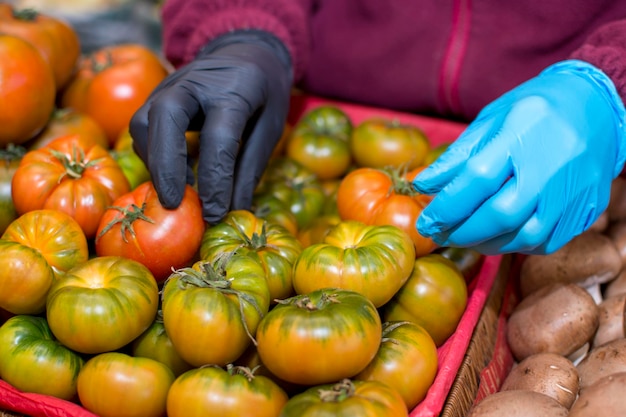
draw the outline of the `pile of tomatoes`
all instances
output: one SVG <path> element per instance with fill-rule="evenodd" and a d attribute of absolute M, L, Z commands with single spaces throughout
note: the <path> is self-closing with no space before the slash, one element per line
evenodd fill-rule
<path fill-rule="evenodd" d="M 0 377 L 17 388 L 73 401 L 99 416 L 204 416 L 241 415 L 272 416 L 334 415 L 406 416 L 425 396 L 437 373 L 437 350 L 455 330 L 467 303 L 467 285 L 483 258 L 478 254 L 441 248 L 415 231 L 415 221 L 431 197 L 415 193 L 410 180 L 442 150 L 432 147 L 420 128 L 374 117 L 355 126 L 343 109 L 326 104 L 307 112 L 293 125 L 288 125 L 257 188 L 251 210 L 233 210 L 217 225 L 205 225 L 196 189 L 188 185 L 181 206 L 169 211 L 161 206 L 145 166 L 133 150 L 127 126 L 131 116 L 169 71 L 167 64 L 141 45 L 112 45 L 87 56 L 80 56 L 76 36 L 62 21 L 30 11 L 17 11 L 2 3 L 0 7 L 0 87 L 0 103 L 0 140 L 2 161 L 0 181 Z M 194 159 L 199 135 L 188 132 L 188 154 Z"/>

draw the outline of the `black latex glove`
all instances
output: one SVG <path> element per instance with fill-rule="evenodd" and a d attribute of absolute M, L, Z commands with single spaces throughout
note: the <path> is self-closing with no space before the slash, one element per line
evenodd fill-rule
<path fill-rule="evenodd" d="M 285 46 L 271 34 L 260 31 L 238 31 L 218 38 L 203 48 L 194 61 L 172 73 L 159 85 L 130 121 L 130 132 L 134 140 L 134 148 L 148 168 L 162 205 L 167 208 L 175 208 L 181 203 L 186 183 L 192 184 L 194 177 L 186 147 L 185 131 L 200 130 L 199 162 L 197 172 L 198 191 L 202 202 L 205 220 L 211 224 L 219 222 L 229 210 L 250 208 L 254 190 L 284 129 L 289 105 L 292 76 L 291 60 Z"/>

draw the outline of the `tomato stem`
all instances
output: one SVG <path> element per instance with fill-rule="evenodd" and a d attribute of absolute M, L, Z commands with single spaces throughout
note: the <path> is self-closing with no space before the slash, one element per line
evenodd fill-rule
<path fill-rule="evenodd" d="M 405 176 L 407 172 L 407 167 L 400 167 L 396 169 L 392 168 L 388 168 L 383 171 L 392 179 L 392 184 L 389 190 L 389 196 L 393 193 L 401 195 L 411 196 L 411 197 L 415 196 L 419 194 L 412 185 L 412 181 L 407 180 Z"/>
<path fill-rule="evenodd" d="M 344 379 L 337 383 L 327 390 L 319 389 L 319 398 L 324 402 L 339 402 L 343 401 L 348 398 L 354 396 L 356 390 L 353 382 L 349 379 Z"/>
<path fill-rule="evenodd" d="M 108 223 L 96 237 L 96 242 L 113 227 L 117 224 L 121 224 L 120 229 L 123 241 L 129 243 L 126 236 L 128 232 L 134 240 L 136 234 L 133 227 L 133 223 L 137 220 L 143 220 L 153 224 L 156 222 L 152 219 L 144 214 L 146 203 L 144 202 L 141 207 L 140 207 L 133 203 L 124 207 L 116 206 L 112 206 L 109 208 L 117 210 L 122 214 L 116 216 L 113 220 Z"/>
<path fill-rule="evenodd" d="M 26 9 L 16 10 L 14 9 L 12 13 L 13 17 L 18 20 L 31 22 L 37 19 L 37 18 L 39 14 L 35 9 L 31 8 L 24 8 Z"/>
<path fill-rule="evenodd" d="M 72 154 L 68 156 L 67 154 L 54 149 L 49 149 L 50 153 L 61 162 L 65 169 L 65 172 L 59 177 L 58 181 L 59 183 L 67 176 L 73 179 L 79 179 L 85 170 L 101 162 L 102 158 L 89 161 L 85 161 L 85 153 L 83 149 L 75 145 L 72 148 Z"/>
<path fill-rule="evenodd" d="M 25 147 L 13 144 L 14 143 L 9 143 L 4 149 L 0 149 L 0 159 L 8 162 L 21 159 L 27 151 Z"/>

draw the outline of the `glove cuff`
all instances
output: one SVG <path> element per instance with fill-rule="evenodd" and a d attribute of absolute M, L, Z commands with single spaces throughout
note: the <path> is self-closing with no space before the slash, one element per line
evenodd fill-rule
<path fill-rule="evenodd" d="M 626 160 L 626 109 L 613 81 L 602 71 L 593 65 L 580 60 L 572 59 L 554 64 L 546 68 L 540 75 L 545 75 L 559 73 L 564 73 L 579 76 L 587 80 L 597 87 L 597 91 L 603 95 L 614 111 L 616 122 L 616 126 L 618 137 L 616 162 L 614 169 L 613 178 L 617 177 L 621 173 Z"/>
<path fill-rule="evenodd" d="M 251 29 L 249 30 L 238 30 L 219 36 L 208 43 L 196 54 L 196 59 L 204 57 L 222 48 L 235 44 L 249 44 L 263 47 L 272 51 L 283 64 L 292 78 L 293 74 L 292 60 L 288 50 L 281 40 L 272 34 L 262 30 Z"/>

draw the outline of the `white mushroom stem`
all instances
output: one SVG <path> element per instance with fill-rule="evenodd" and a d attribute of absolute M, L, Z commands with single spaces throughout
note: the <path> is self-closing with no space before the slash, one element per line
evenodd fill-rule
<path fill-rule="evenodd" d="M 595 282 L 591 284 L 583 287 L 592 297 L 596 303 L 597 304 L 599 305 L 603 300 L 603 296 L 601 291 L 601 287 L 600 283 L 596 282 Z"/>

